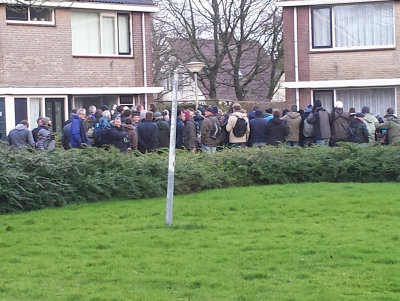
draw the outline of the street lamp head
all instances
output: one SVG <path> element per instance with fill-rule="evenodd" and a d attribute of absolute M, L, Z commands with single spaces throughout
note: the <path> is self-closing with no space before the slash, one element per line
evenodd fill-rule
<path fill-rule="evenodd" d="M 190 62 L 186 64 L 186 68 L 191 72 L 193 73 L 197 73 L 201 71 L 202 67 L 203 69 L 205 65 L 203 62 Z"/>

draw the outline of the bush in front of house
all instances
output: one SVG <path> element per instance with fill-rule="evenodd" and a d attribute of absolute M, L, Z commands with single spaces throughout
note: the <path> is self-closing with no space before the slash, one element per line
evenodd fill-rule
<path fill-rule="evenodd" d="M 168 167 L 168 153 L 157 154 L 121 153 L 115 149 L 108 151 L 96 148 L 65 150 L 59 149 L 49 152 L 34 151 L 30 152 L 17 150 L 0 144 L 0 213 L 25 210 L 31 210 L 74 203 L 102 201 L 114 198 L 137 199 L 156 197 L 166 195 Z M 302 148 L 296 147 L 288 148 L 284 146 L 255 148 L 227 149 L 215 154 L 194 154 L 179 150 L 176 156 L 175 195 L 223 187 L 268 184 L 310 182 L 371 182 L 400 181 L 400 148 L 390 146 L 377 146 L 365 147 L 348 143 L 338 147 L 318 147 Z"/>

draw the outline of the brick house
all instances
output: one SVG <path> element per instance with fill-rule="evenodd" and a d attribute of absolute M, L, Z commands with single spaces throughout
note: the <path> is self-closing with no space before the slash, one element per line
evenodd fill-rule
<path fill-rule="evenodd" d="M 360 112 L 362 106 L 368 105 L 372 114 L 385 115 L 386 109 L 391 107 L 399 114 L 400 82 L 400 1 L 370 0 L 297 0 L 277 2 L 279 6 L 283 7 L 284 41 L 285 56 L 286 96 L 287 101 L 296 102 L 302 108 L 316 99 L 320 99 L 324 107 L 331 110 L 335 100 L 341 100 L 344 104 L 345 111 L 352 107 Z"/>
<path fill-rule="evenodd" d="M 36 126 L 36 119 L 40 116 L 49 116 L 53 121 L 53 131 L 60 132 L 72 108 L 88 108 L 91 104 L 99 108 L 104 104 L 110 106 L 117 104 L 133 105 L 138 103 L 145 104 L 151 100 L 153 93 L 159 93 L 163 88 L 152 86 L 151 27 L 151 14 L 159 9 L 149 0 L 87 0 L 89 1 L 59 2 L 43 1 L 41 6 L 19 5 L 11 5 L 9 1 L 0 5 L 0 131 L 4 136 L 22 120 L 27 118 L 32 128 Z"/>

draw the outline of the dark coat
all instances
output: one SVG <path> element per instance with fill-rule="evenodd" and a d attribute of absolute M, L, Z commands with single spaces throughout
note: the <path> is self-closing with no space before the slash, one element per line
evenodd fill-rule
<path fill-rule="evenodd" d="M 347 141 L 348 137 L 348 128 L 350 120 L 349 119 L 349 113 L 347 112 L 343 112 L 343 109 L 335 109 L 335 110 L 331 112 L 330 117 L 331 128 L 332 134 L 332 143 L 335 143 L 341 141 Z"/>
<path fill-rule="evenodd" d="M 125 130 L 121 125 L 121 127 L 117 127 L 113 124 L 111 124 L 110 128 L 107 132 L 106 134 L 108 139 L 106 140 L 110 143 L 109 144 L 114 146 L 120 150 L 122 152 L 128 151 L 129 143 L 127 138 L 127 134 Z"/>
<path fill-rule="evenodd" d="M 267 132 L 267 127 L 268 121 L 263 118 L 265 117 L 260 117 L 250 120 L 250 133 L 249 144 L 250 146 L 254 144 L 255 143 L 267 143 L 268 139 Z"/>
<path fill-rule="evenodd" d="M 144 118 L 140 124 L 139 124 L 137 128 L 138 138 L 138 147 L 139 149 L 142 153 L 151 152 L 155 150 L 159 147 L 158 140 L 158 129 L 157 125 L 150 120 L 145 119 Z"/>
<path fill-rule="evenodd" d="M 70 135 L 71 121 L 64 126 L 62 133 L 62 145 L 65 150 L 71 149 L 70 140 Z"/>
<path fill-rule="evenodd" d="M 215 131 L 214 122 L 219 123 L 218 119 L 214 115 L 210 115 L 204 119 L 201 125 L 201 143 L 209 147 L 214 147 L 218 146 L 219 140 L 212 137 L 212 135 Z"/>
<path fill-rule="evenodd" d="M 176 148 L 182 148 L 183 146 L 183 137 L 184 125 L 182 119 L 179 117 L 177 117 L 176 132 Z"/>
<path fill-rule="evenodd" d="M 286 137 L 289 133 L 289 131 L 285 121 L 284 121 L 279 118 L 274 118 L 267 122 L 267 130 L 268 144 L 271 145 L 277 145 L 278 143 L 282 143 L 286 141 Z"/>
<path fill-rule="evenodd" d="M 194 149 L 198 147 L 196 137 L 197 139 L 196 126 L 196 125 L 194 121 L 192 120 L 188 120 L 184 122 L 183 142 L 186 149 L 190 150 Z"/>
<path fill-rule="evenodd" d="M 368 143 L 369 141 L 369 133 L 367 128 L 363 121 L 359 120 L 358 118 L 354 118 L 351 122 L 348 127 L 349 139 L 350 142 L 359 143 Z"/>
<path fill-rule="evenodd" d="M 70 141 L 71 147 L 76 148 L 80 148 L 84 142 L 86 145 L 91 145 L 83 125 L 83 120 L 78 117 L 78 115 L 74 115 L 74 118 L 71 124 L 70 133 Z"/>
<path fill-rule="evenodd" d="M 156 120 L 155 124 L 157 125 L 158 129 L 158 143 L 160 148 L 169 148 L 170 140 L 170 126 L 167 121 L 161 120 Z"/>
<path fill-rule="evenodd" d="M 314 125 L 314 139 L 317 140 L 327 139 L 331 138 L 331 134 L 330 121 L 329 113 L 324 109 L 321 107 L 319 107 L 311 114 L 307 117 L 307 121 L 312 124 Z"/>

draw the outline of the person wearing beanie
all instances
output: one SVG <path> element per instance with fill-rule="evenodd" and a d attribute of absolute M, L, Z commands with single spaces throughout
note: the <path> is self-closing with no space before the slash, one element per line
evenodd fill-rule
<path fill-rule="evenodd" d="M 313 125 L 313 131 L 315 143 L 321 145 L 329 145 L 330 140 L 331 136 L 330 115 L 322 106 L 321 100 L 315 100 L 312 112 L 307 118 L 307 122 Z"/>
<path fill-rule="evenodd" d="M 280 111 L 278 110 L 273 110 L 273 114 L 274 118 L 267 122 L 267 129 L 268 145 L 272 145 L 274 146 L 279 144 L 280 143 L 284 143 L 286 140 L 286 136 L 288 136 L 289 132 L 288 128 L 285 121 L 280 118 Z"/>
<path fill-rule="evenodd" d="M 183 144 L 186 149 L 190 151 L 195 152 L 198 146 L 197 143 L 197 136 L 196 125 L 192 118 L 190 113 L 188 110 L 184 110 L 181 114 L 181 118 L 184 124 L 183 137 Z"/>
<path fill-rule="evenodd" d="M 348 128 L 350 121 L 350 117 L 348 112 L 344 112 L 343 109 L 343 103 L 340 101 L 336 101 L 335 106 L 330 115 L 330 120 L 332 133 L 331 144 L 333 146 L 337 146 L 339 141 L 340 142 L 347 141 L 348 137 Z"/>
<path fill-rule="evenodd" d="M 158 140 L 159 148 L 169 148 L 170 138 L 170 126 L 167 121 L 164 120 L 164 117 L 162 113 L 157 112 L 155 113 L 154 114 L 154 121 L 158 128 Z"/>
<path fill-rule="evenodd" d="M 263 111 L 258 109 L 256 109 L 254 113 L 254 118 L 250 120 L 250 129 L 249 142 L 249 146 L 259 146 L 266 145 L 268 141 L 267 136 L 267 126 L 268 122 L 264 117 Z"/>
<path fill-rule="evenodd" d="M 374 144 L 375 144 L 375 137 L 376 127 L 379 123 L 378 119 L 372 114 L 371 115 L 370 110 L 368 106 L 363 106 L 361 112 L 362 113 L 365 115 L 363 121 L 365 124 L 368 130 L 369 134 L 369 143 Z"/>
<path fill-rule="evenodd" d="M 302 119 L 299 112 L 297 112 L 297 105 L 292 105 L 291 107 L 291 111 L 284 115 L 281 119 L 285 121 L 288 128 L 289 133 L 287 137 L 286 138 L 286 144 L 289 146 L 297 146 L 299 145 L 300 135 L 300 127 L 302 120 Z"/>
<path fill-rule="evenodd" d="M 367 128 L 364 122 L 363 121 L 364 117 L 364 113 L 356 113 L 355 117 L 350 123 L 348 127 L 349 138 L 349 142 L 364 144 L 368 143 L 369 139 L 368 137 L 369 135 Z"/>

